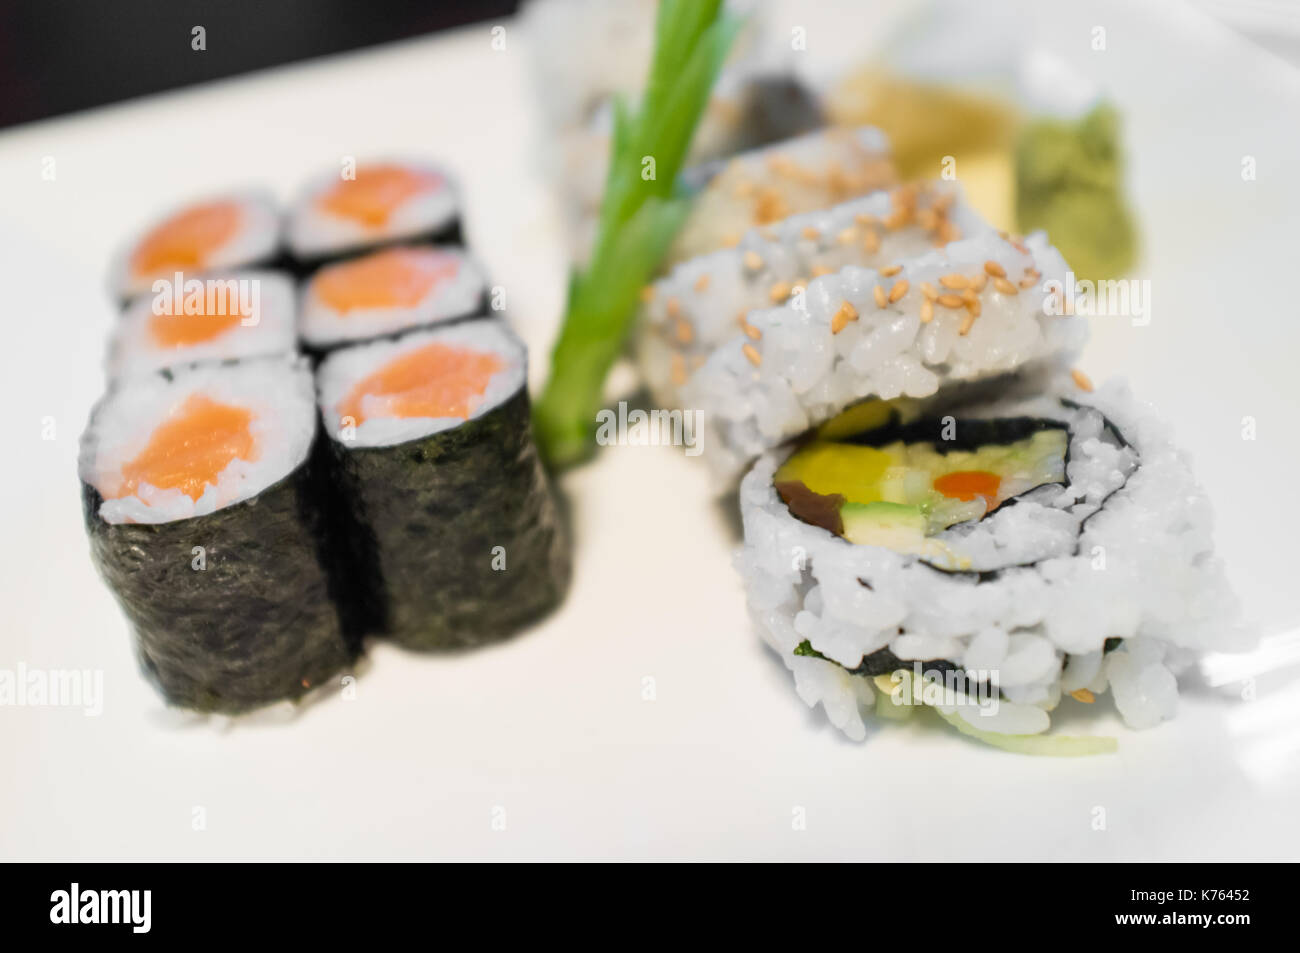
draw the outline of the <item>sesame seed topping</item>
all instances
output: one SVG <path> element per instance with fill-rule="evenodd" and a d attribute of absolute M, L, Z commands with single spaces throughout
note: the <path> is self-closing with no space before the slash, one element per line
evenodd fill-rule
<path fill-rule="evenodd" d="M 1014 295 L 1018 294 L 1018 290 L 1016 286 L 1005 278 L 999 277 L 994 279 L 994 288 L 999 292 L 1005 295 Z"/>
<path fill-rule="evenodd" d="M 811 240 L 817 240 L 820 236 L 820 232 L 814 226 L 805 226 L 801 232 L 803 238 Z"/>
<path fill-rule="evenodd" d="M 1081 390 L 1088 392 L 1092 392 L 1094 388 L 1093 384 L 1089 377 L 1077 368 L 1071 370 L 1071 377 L 1076 386 Z"/>
<path fill-rule="evenodd" d="M 906 279 L 902 279 L 895 283 L 889 294 L 889 301 L 896 304 L 908 292 L 910 285 Z"/>
<path fill-rule="evenodd" d="M 864 249 L 869 253 L 874 253 L 878 251 L 880 247 L 880 238 L 877 232 L 870 230 L 864 234 L 863 245 Z"/>
<path fill-rule="evenodd" d="M 984 272 L 990 277 L 1006 279 L 1006 271 L 997 261 L 989 260 L 983 264 Z"/>
<path fill-rule="evenodd" d="M 966 277 L 958 273 L 949 273 L 940 277 L 939 281 L 941 285 L 947 288 L 956 290 L 968 288 L 970 283 Z"/>
<path fill-rule="evenodd" d="M 955 294 L 948 293 L 939 295 L 937 299 L 937 303 L 944 307 L 952 309 L 959 309 L 965 307 L 966 302 L 963 298 Z"/>
<path fill-rule="evenodd" d="M 711 276 L 707 272 L 701 274 L 697 279 L 694 285 L 695 290 L 698 292 L 702 292 L 706 290 L 709 285 Z"/>
<path fill-rule="evenodd" d="M 1036 278 L 1030 276 L 1026 276 L 1020 280 L 1019 284 L 1020 288 L 1025 289 L 1033 287 L 1037 282 Z"/>
<path fill-rule="evenodd" d="M 671 366 L 671 374 L 672 380 L 675 385 L 680 386 L 686 382 L 687 376 L 684 356 L 680 352 L 676 352 L 672 355 Z"/>
<path fill-rule="evenodd" d="M 760 339 L 762 335 L 762 331 L 747 321 L 743 325 L 744 333 L 751 339 L 756 341 Z"/>
<path fill-rule="evenodd" d="M 851 244 L 856 238 L 857 232 L 855 228 L 851 227 L 847 227 L 839 232 L 836 239 L 837 243 L 844 245 Z"/>
<path fill-rule="evenodd" d="M 752 365 L 756 367 L 760 365 L 762 359 L 760 353 L 754 348 L 752 344 L 745 344 L 742 349 L 742 352 Z"/>
<path fill-rule="evenodd" d="M 690 343 L 694 337 L 694 333 L 693 329 L 689 323 L 683 319 L 677 318 L 675 325 L 675 334 L 678 341 L 683 344 Z"/>
<path fill-rule="evenodd" d="M 849 322 L 857 320 L 858 316 L 858 312 L 848 301 L 844 301 L 832 317 L 831 326 L 831 330 L 833 334 L 837 334 L 845 328 Z"/>
<path fill-rule="evenodd" d="M 931 322 L 934 316 L 933 303 L 929 298 L 924 298 L 920 308 L 920 320 L 923 324 Z"/>
<path fill-rule="evenodd" d="M 756 271 L 762 268 L 764 263 L 762 257 L 755 251 L 751 249 L 745 252 L 743 259 L 744 266 L 749 270 Z"/>
<path fill-rule="evenodd" d="M 666 310 L 669 317 L 674 318 L 680 318 L 682 311 L 680 301 L 675 297 L 669 297 L 666 302 Z"/>
<path fill-rule="evenodd" d="M 958 330 L 959 336 L 966 336 L 973 326 L 976 316 L 972 313 L 968 312 L 963 318 L 959 326 Z"/>
<path fill-rule="evenodd" d="M 787 299 L 790 295 L 793 289 L 792 283 L 786 281 L 781 281 L 773 284 L 769 290 L 769 297 L 773 303 L 779 303 Z"/>
<path fill-rule="evenodd" d="M 826 275 L 832 273 L 833 269 L 825 265 L 817 264 L 811 270 L 812 275 L 814 278 Z"/>
<path fill-rule="evenodd" d="M 901 272 L 902 268 L 901 264 L 893 264 L 879 270 L 879 274 L 884 277 L 891 277 Z"/>
<path fill-rule="evenodd" d="M 888 300 L 887 295 L 882 285 L 876 284 L 873 289 L 873 295 L 875 302 L 879 308 L 883 308 L 887 306 Z"/>
<path fill-rule="evenodd" d="M 986 285 L 989 277 L 985 274 L 981 273 L 971 280 L 971 289 L 976 292 L 982 292 Z"/>
<path fill-rule="evenodd" d="M 920 287 L 922 293 L 927 299 L 933 301 L 938 299 L 938 293 L 933 285 L 927 282 L 921 282 Z"/>

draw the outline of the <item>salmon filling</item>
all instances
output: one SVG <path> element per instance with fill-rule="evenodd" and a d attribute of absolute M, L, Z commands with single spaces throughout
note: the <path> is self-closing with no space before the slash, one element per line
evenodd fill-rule
<path fill-rule="evenodd" d="M 314 282 L 315 293 L 324 304 L 339 313 L 376 308 L 411 308 L 419 304 L 434 286 L 455 276 L 458 267 L 455 259 L 431 249 L 392 248 L 323 269 Z"/>
<path fill-rule="evenodd" d="M 149 322 L 149 332 L 156 345 L 163 348 L 181 348 L 208 342 L 224 333 L 241 321 L 241 315 L 237 313 L 221 313 L 209 315 L 205 314 L 171 314 L 153 315 Z"/>
<path fill-rule="evenodd" d="M 368 399 L 380 399 L 384 408 L 383 413 L 369 415 L 399 418 L 452 418 L 467 419 L 478 405 L 493 376 L 505 367 L 498 355 L 433 342 L 399 357 L 358 383 L 338 407 L 340 418 L 351 418 L 358 426 L 368 418 L 363 408 Z"/>
<path fill-rule="evenodd" d="M 337 216 L 350 219 L 368 227 L 379 227 L 385 225 L 394 211 L 406 201 L 420 194 L 434 190 L 442 184 L 442 177 L 435 172 L 390 165 L 377 165 L 358 168 L 354 179 L 342 180 L 318 197 L 317 204 L 323 210 Z"/>
<path fill-rule="evenodd" d="M 154 228 L 140 242 L 131 257 L 131 268 L 136 275 L 143 276 L 175 269 L 197 268 L 205 266 L 212 254 L 232 239 L 237 232 L 241 221 L 241 210 L 234 202 L 214 202 L 194 206 L 184 210 Z"/>
<path fill-rule="evenodd" d="M 160 489 L 178 489 L 197 502 L 209 484 L 216 484 L 220 473 L 236 458 L 251 461 L 257 458 L 255 441 L 251 432 L 253 413 L 246 408 L 216 402 L 203 395 L 193 394 L 168 420 L 156 428 L 148 444 L 137 457 L 122 467 L 123 482 L 112 499 L 134 495 L 142 484 L 149 484 Z"/>

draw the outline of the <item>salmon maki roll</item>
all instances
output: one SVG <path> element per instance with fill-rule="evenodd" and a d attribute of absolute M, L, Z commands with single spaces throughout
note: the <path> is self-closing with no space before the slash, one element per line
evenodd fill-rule
<path fill-rule="evenodd" d="M 311 376 L 302 358 L 281 357 L 193 367 L 123 382 L 98 403 L 81 441 L 79 465 L 86 523 L 93 559 L 133 627 L 141 666 L 169 703 L 196 710 L 235 713 L 299 696 L 338 673 L 353 658 L 329 589 L 309 460 L 316 431 Z"/>
<path fill-rule="evenodd" d="M 107 369 L 110 380 L 145 376 L 159 370 L 204 362 L 229 360 L 268 355 L 287 355 L 295 352 L 295 290 L 292 280 L 283 273 L 268 271 L 241 271 L 219 275 L 201 282 L 196 280 L 192 289 L 142 296 L 127 304 L 111 338 Z"/>
<path fill-rule="evenodd" d="M 548 612 L 563 598 L 571 571 L 568 535 L 533 441 L 525 380 L 526 352 L 521 342 L 497 319 L 484 319 L 336 350 L 318 368 L 318 400 L 328 438 L 325 470 L 336 495 L 326 505 L 349 530 L 346 544 L 353 571 L 352 597 L 364 605 L 371 630 L 416 649 L 444 649 L 478 645 L 507 636 Z"/>
<path fill-rule="evenodd" d="M 288 246 L 293 259 L 305 270 L 332 259 L 382 245 L 413 240 L 459 244 L 461 239 L 459 201 L 455 184 L 444 170 L 425 163 L 375 162 L 324 175 L 312 182 L 292 209 L 288 221 Z"/>
<path fill-rule="evenodd" d="M 338 346 L 467 317 L 486 310 L 486 280 L 478 263 L 459 248 L 403 245 L 386 248 L 320 268 L 305 285 L 299 332 L 308 350 L 325 351 Z"/>
<path fill-rule="evenodd" d="M 277 209 L 267 196 L 251 193 L 216 197 L 197 202 L 175 210 L 148 228 L 117 255 L 110 270 L 110 286 L 115 295 L 124 300 L 154 290 L 156 280 L 174 281 L 178 271 L 187 278 L 217 270 L 239 268 L 270 263 L 279 255 L 281 229 Z"/>

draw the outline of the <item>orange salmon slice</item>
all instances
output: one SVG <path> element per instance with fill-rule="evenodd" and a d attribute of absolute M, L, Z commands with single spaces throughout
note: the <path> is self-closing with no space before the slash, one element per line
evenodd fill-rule
<path fill-rule="evenodd" d="M 442 176 L 427 170 L 414 169 L 393 165 L 374 165 L 357 168 L 355 179 L 342 180 L 316 198 L 318 206 L 331 214 L 350 219 L 368 227 L 380 227 L 387 223 L 393 212 L 404 202 L 415 196 L 438 188 L 442 183 Z"/>
<path fill-rule="evenodd" d="M 435 285 L 454 277 L 458 268 L 455 258 L 432 249 L 394 248 L 377 252 L 323 269 L 313 281 L 315 293 L 324 304 L 340 313 L 373 308 L 408 308 L 416 306 Z"/>
<path fill-rule="evenodd" d="M 467 419 L 484 393 L 493 375 L 505 366 L 498 355 L 434 342 L 402 355 L 358 383 L 337 408 L 341 418 L 351 418 L 359 426 L 366 418 L 363 409 L 364 397 L 383 398 L 387 409 L 383 416 L 401 418 L 452 418 Z"/>
<path fill-rule="evenodd" d="M 203 395 L 193 394 L 163 423 L 157 427 L 143 451 L 122 468 L 123 484 L 115 498 L 133 495 L 144 482 L 161 489 L 177 488 L 197 502 L 209 484 L 215 484 L 220 473 L 235 459 L 256 460 L 256 449 L 251 430 L 253 414 L 248 408 L 217 402 Z"/>
<path fill-rule="evenodd" d="M 242 213 L 237 203 L 226 201 L 195 205 L 178 213 L 152 229 L 139 243 L 131 257 L 131 269 L 138 276 L 149 275 L 173 269 L 199 268 L 205 266 L 212 254 L 234 237 L 240 225 Z"/>
<path fill-rule="evenodd" d="M 164 348 L 180 348 L 208 342 L 224 333 L 241 321 L 241 315 L 237 313 L 220 313 L 211 315 L 204 314 L 172 314 L 152 315 L 149 322 L 149 332 L 157 346 Z"/>

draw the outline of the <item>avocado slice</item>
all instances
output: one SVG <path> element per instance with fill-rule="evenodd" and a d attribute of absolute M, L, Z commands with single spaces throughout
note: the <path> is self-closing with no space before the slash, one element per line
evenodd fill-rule
<path fill-rule="evenodd" d="M 896 455 L 882 449 L 824 441 L 814 441 L 799 450 L 781 465 L 774 476 L 774 484 L 801 482 L 810 492 L 824 496 L 839 495 L 849 502 L 870 503 L 881 498 L 881 483 L 887 472 L 897 461 Z"/>
<path fill-rule="evenodd" d="M 916 544 L 924 540 L 927 527 L 927 517 L 920 506 L 878 501 L 866 504 L 847 502 L 841 508 L 840 513 L 843 524 L 843 537 L 854 543 L 878 546 L 904 551 L 912 551 Z"/>

